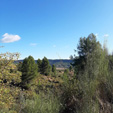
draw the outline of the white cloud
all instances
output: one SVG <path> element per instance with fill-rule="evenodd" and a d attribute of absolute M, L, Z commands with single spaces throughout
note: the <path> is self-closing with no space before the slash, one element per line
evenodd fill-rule
<path fill-rule="evenodd" d="M 21 39 L 22 38 L 18 35 L 14 35 L 6 33 L 2 36 L 3 38 L 1 40 L 2 43 L 9 43 L 17 41 Z"/>
<path fill-rule="evenodd" d="M 104 34 L 103 38 L 104 36 L 104 38 L 109 37 L 109 34 Z"/>
<path fill-rule="evenodd" d="M 30 46 L 36 46 L 38 44 L 36 43 L 30 43 Z"/>

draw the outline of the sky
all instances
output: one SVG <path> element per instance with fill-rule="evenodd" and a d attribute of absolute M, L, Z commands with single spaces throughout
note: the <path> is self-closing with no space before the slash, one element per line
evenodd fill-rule
<path fill-rule="evenodd" d="M 19 59 L 23 59 L 28 56 L 31 55 L 37 60 L 38 58 L 42 59 L 45 55 L 48 59 L 69 59 L 69 56 L 75 54 L 74 50 L 76 49 L 79 42 L 80 37 L 87 37 L 90 33 L 94 33 L 97 37 L 97 39 L 102 45 L 106 40 L 106 45 L 108 48 L 109 53 L 112 53 L 113 49 L 113 0 L 0 0 L 0 46 L 3 46 L 3 48 L 0 48 L 0 52 L 2 53 L 9 52 L 13 53 L 17 52 L 21 54 Z"/>

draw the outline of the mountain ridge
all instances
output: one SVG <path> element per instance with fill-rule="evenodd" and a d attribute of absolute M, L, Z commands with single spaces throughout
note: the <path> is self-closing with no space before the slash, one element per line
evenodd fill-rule
<path fill-rule="evenodd" d="M 67 59 L 48 59 L 48 60 L 51 66 L 52 65 L 54 64 L 57 68 L 68 68 L 70 65 L 71 62 L 72 64 L 73 60 Z M 18 60 L 16 61 L 14 62 L 16 63 L 23 62 L 23 60 Z M 37 62 L 37 60 L 34 61 Z"/>

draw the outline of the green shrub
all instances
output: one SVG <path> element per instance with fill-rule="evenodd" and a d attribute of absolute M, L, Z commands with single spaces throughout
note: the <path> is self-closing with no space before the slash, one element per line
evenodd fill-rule
<path fill-rule="evenodd" d="M 60 107 L 60 103 L 59 99 L 52 94 L 50 93 L 44 94 L 42 91 L 40 94 L 35 96 L 34 99 L 30 100 L 28 98 L 25 102 L 25 106 L 23 110 L 22 108 L 22 113 L 59 113 Z"/>

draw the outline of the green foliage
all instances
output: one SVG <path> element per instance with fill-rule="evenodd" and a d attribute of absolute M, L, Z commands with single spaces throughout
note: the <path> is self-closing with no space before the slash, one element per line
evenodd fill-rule
<path fill-rule="evenodd" d="M 113 79 L 112 74 L 110 74 L 112 71 L 109 72 L 109 63 L 108 54 L 107 50 L 105 46 L 102 48 L 100 44 L 96 41 L 96 37 L 92 34 L 91 34 L 87 37 L 89 38 L 81 38 L 78 47 L 78 54 L 79 56 L 74 59 L 74 61 L 73 66 L 75 67 L 76 77 L 76 78 L 74 82 L 72 82 L 72 86 L 73 86 L 72 91 L 70 91 L 71 87 L 70 84 L 71 86 L 70 80 L 68 80 L 69 76 L 66 77 L 68 78 L 63 80 L 66 82 L 65 89 L 63 95 L 64 93 L 64 105 L 66 105 L 64 110 L 63 110 L 64 112 L 75 113 L 96 113 L 101 111 L 102 112 L 108 112 L 106 111 L 101 109 L 100 106 L 105 108 L 105 106 L 103 106 L 103 100 L 107 102 L 108 100 L 111 104 L 113 101 L 113 96 L 111 92 L 113 91 L 112 86 L 113 88 L 112 81 Z M 77 85 L 77 89 L 73 89 L 76 88 L 75 82 L 76 80 L 78 81 Z M 112 61 L 112 59 L 110 59 L 110 64 Z M 66 88 L 68 88 L 67 86 L 70 86 L 69 89 Z M 69 93 L 71 92 L 75 92 L 73 93 Z M 74 98 L 71 97 L 75 96 L 74 97 Z M 65 76 L 65 71 L 64 74 Z M 81 102 L 82 100 L 82 104 Z M 68 94 L 70 95 L 67 95 Z M 76 94 L 78 95 L 75 95 Z M 111 105 L 112 107 L 112 104 Z"/>
<path fill-rule="evenodd" d="M 21 71 L 22 69 L 22 62 L 19 62 L 17 65 L 18 71 Z"/>
<path fill-rule="evenodd" d="M 39 58 L 36 65 L 32 55 L 24 59 L 23 63 L 16 64 L 12 63 L 18 58 L 18 54 L 14 54 L 8 53 L 0 55 L 0 112 L 3 113 L 108 113 L 112 113 L 113 111 L 112 106 L 113 108 L 113 55 L 109 55 L 105 46 L 102 47 L 94 35 L 95 34 L 91 34 L 86 38 L 81 38 L 78 47 L 78 55 L 80 56 L 74 58 L 73 68 L 71 65 L 69 69 L 64 70 L 64 74 L 62 70 L 62 72 L 56 73 L 56 69 L 55 65 L 50 66 L 48 59 L 45 56 L 41 61 Z M 22 86 L 29 89 L 21 91 L 18 86 L 19 86 L 20 81 Z M 72 68 L 76 69 L 75 70 L 76 76 L 70 76 L 70 73 L 73 73 Z M 37 72 L 43 74 L 42 76 L 38 76 Z M 20 72 L 18 71 L 22 71 L 22 78 Z M 43 75 L 53 75 L 51 76 L 43 76 Z M 59 75 L 54 77 L 55 74 Z"/>
<path fill-rule="evenodd" d="M 113 69 L 113 54 L 108 56 L 109 62 L 109 70 L 112 71 Z"/>
<path fill-rule="evenodd" d="M 68 83 L 69 79 L 69 70 L 67 69 L 65 69 L 63 74 L 62 78 L 65 84 Z"/>
<path fill-rule="evenodd" d="M 61 99 L 61 105 L 62 103 L 61 113 L 78 113 L 78 110 L 80 110 L 80 107 L 82 104 L 81 100 L 82 96 L 82 90 L 79 90 L 79 81 L 73 78 L 74 77 L 68 77 L 70 76 L 63 75 L 64 79 L 63 77 L 63 84 L 62 89 L 61 87 L 63 94 L 62 92 Z"/>
<path fill-rule="evenodd" d="M 106 48 L 104 47 L 102 48 L 100 44 L 96 41 L 96 37 L 92 34 L 91 34 L 87 37 L 89 38 L 81 38 L 78 47 L 78 51 L 79 57 L 74 60 L 75 61 L 74 64 L 77 78 L 79 81 L 79 87 L 80 89 L 83 93 L 83 104 L 81 109 L 82 111 L 80 112 L 89 113 L 95 113 L 99 112 L 99 103 L 100 89 L 101 91 L 102 87 L 100 87 L 101 82 L 102 83 L 106 83 L 107 78 L 109 73 L 108 64 L 108 53 Z M 78 68 L 78 72 L 77 70 Z"/>
<path fill-rule="evenodd" d="M 49 92 L 46 94 L 42 92 L 40 94 L 35 96 L 34 99 L 30 100 L 31 99 L 27 99 L 24 104 L 26 106 L 22 109 L 22 113 L 59 113 L 60 107 L 60 102 L 58 98 L 51 93 Z"/>
<path fill-rule="evenodd" d="M 56 74 L 56 68 L 54 64 L 52 66 L 52 71 L 55 76 Z"/>
<path fill-rule="evenodd" d="M 51 71 L 51 67 L 47 58 L 45 56 L 42 60 L 42 65 L 41 74 L 48 75 L 49 75 Z"/>
<path fill-rule="evenodd" d="M 54 64 L 52 66 L 52 71 L 53 73 L 56 72 L 56 68 Z"/>
<path fill-rule="evenodd" d="M 30 57 L 24 59 L 22 66 L 22 86 L 28 87 L 28 89 L 31 85 L 31 81 L 36 77 L 37 77 L 38 73 L 37 72 L 37 64 L 36 66 L 35 61 L 33 57 L 32 56 L 28 56 Z"/>
<path fill-rule="evenodd" d="M 102 48 L 101 47 L 101 46 L 99 42 L 97 41 L 96 40 L 96 36 L 94 34 L 90 34 L 86 39 L 86 37 L 82 38 L 80 38 L 79 44 L 77 48 L 79 50 L 77 51 L 79 56 L 77 57 L 75 57 L 73 65 L 75 68 L 75 73 L 78 74 L 82 69 L 84 71 L 85 66 L 89 55 L 90 55 L 95 52 L 97 52 L 95 54 L 100 51 L 100 49 L 99 50 L 98 52 L 97 48 Z"/>
<path fill-rule="evenodd" d="M 68 75 L 69 73 L 69 69 L 65 69 L 64 71 L 65 72 L 63 73 Z"/>
<path fill-rule="evenodd" d="M 42 60 L 38 59 L 37 62 L 38 68 L 38 72 L 40 72 L 41 74 L 42 68 Z"/>
<path fill-rule="evenodd" d="M 16 66 L 13 62 L 18 59 L 19 55 L 18 53 L 3 53 L 5 54 L 0 54 L 0 110 L 4 112 L 4 110 L 6 111 L 10 108 L 11 108 L 13 104 L 14 104 L 16 100 L 17 99 L 14 99 L 18 97 L 19 88 L 17 88 L 14 86 L 21 82 L 20 76 L 21 78 L 21 74 L 18 70 L 17 72 L 17 68 Z"/>

